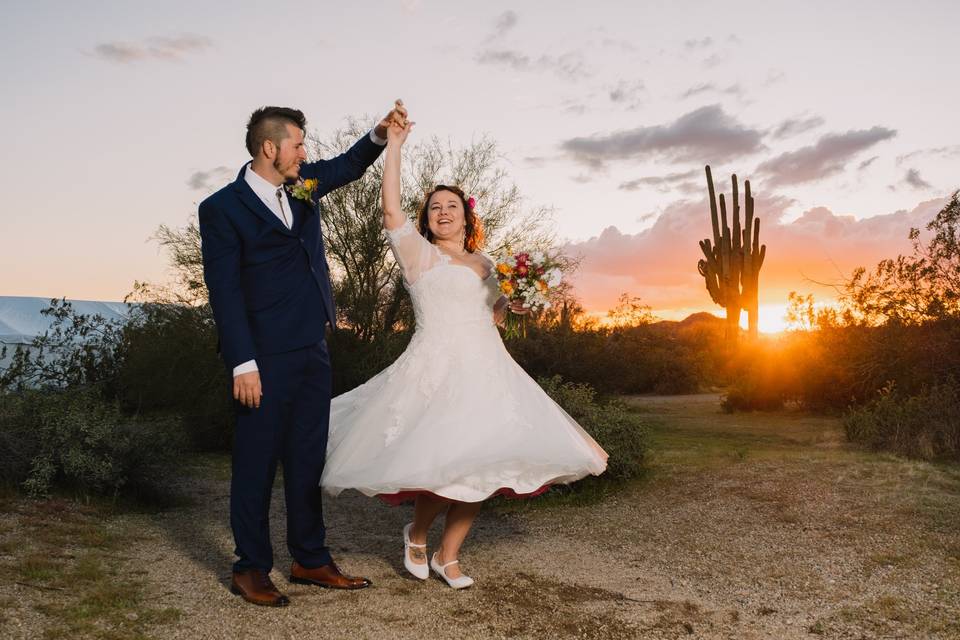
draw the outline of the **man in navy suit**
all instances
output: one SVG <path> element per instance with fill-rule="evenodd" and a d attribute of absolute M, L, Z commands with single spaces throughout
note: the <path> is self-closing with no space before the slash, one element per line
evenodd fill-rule
<path fill-rule="evenodd" d="M 299 110 L 269 106 L 253 112 L 247 127 L 246 146 L 253 159 L 240 170 L 237 179 L 199 204 L 204 275 L 219 336 L 222 357 L 232 373 L 237 413 L 232 464 L 230 512 L 238 559 L 233 567 L 231 590 L 253 604 L 283 606 L 289 603 L 268 577 L 274 563 L 269 531 L 269 505 L 278 461 L 282 461 L 287 515 L 287 544 L 293 559 L 290 581 L 334 588 L 357 589 L 371 585 L 369 580 L 342 575 L 325 545 L 320 481 L 325 461 L 331 393 L 331 368 L 325 338 L 326 325 L 335 325 L 336 313 L 320 224 L 319 199 L 330 191 L 357 179 L 382 154 L 391 118 L 406 122 L 406 112 L 399 103 L 371 132 L 338 157 L 306 164 L 304 144 L 305 115 Z"/>

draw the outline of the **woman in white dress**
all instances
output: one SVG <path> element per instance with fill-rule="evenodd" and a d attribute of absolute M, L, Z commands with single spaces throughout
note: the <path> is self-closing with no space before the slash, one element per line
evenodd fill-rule
<path fill-rule="evenodd" d="M 460 189 L 441 185 L 429 195 L 415 227 L 401 208 L 400 181 L 401 149 L 413 123 L 394 123 L 389 129 L 383 174 L 382 193 L 385 231 L 411 297 L 417 325 L 410 344 L 395 362 L 364 384 L 332 400 L 327 458 L 322 478 L 323 489 L 335 496 L 348 487 L 394 504 L 415 498 L 415 520 L 404 528 L 404 565 L 415 577 L 426 579 L 431 568 L 454 589 L 474 583 L 458 569 L 458 553 L 484 500 L 498 494 L 513 497 L 536 495 L 554 483 L 567 483 L 605 470 L 607 453 L 508 355 L 497 328 L 510 306 L 515 313 L 525 311 L 500 295 L 493 261 L 477 250 L 482 237 L 480 222 Z M 440 546 L 427 562 L 426 543 L 429 527 L 441 512 L 447 512 Z"/>

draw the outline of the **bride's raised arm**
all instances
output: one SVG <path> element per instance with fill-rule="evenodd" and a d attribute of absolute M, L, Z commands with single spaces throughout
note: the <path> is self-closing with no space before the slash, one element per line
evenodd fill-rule
<path fill-rule="evenodd" d="M 410 122 L 402 123 L 392 120 L 388 129 L 383 172 L 382 193 L 383 225 L 388 230 L 394 230 L 402 226 L 406 219 L 406 214 L 402 211 L 401 200 L 401 149 L 414 124 Z"/>

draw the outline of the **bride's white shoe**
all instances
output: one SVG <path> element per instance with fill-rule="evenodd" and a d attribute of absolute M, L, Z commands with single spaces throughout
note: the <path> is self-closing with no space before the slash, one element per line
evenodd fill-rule
<path fill-rule="evenodd" d="M 420 564 L 413 562 L 410 558 L 409 550 L 412 548 L 422 549 L 426 550 L 426 544 L 416 544 L 411 542 L 409 536 L 409 532 L 414 523 L 409 523 L 403 528 L 404 548 L 404 565 L 408 572 L 422 580 L 426 580 L 429 576 L 429 568 L 426 562 Z M 424 550 L 424 557 L 426 553 Z"/>
<path fill-rule="evenodd" d="M 446 575 L 445 568 L 459 563 L 458 559 L 442 565 L 437 562 L 437 554 L 434 553 L 430 561 L 430 566 L 437 575 L 444 579 L 451 588 L 458 589 L 464 589 L 474 584 L 474 580 L 468 576 L 462 575 L 455 578 L 451 578 Z"/>

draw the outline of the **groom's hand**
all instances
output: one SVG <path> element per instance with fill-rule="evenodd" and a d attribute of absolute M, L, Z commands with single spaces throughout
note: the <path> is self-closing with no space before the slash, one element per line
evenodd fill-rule
<path fill-rule="evenodd" d="M 234 376 L 233 393 L 235 399 L 248 408 L 259 408 L 262 395 L 262 391 L 260 379 L 258 370 Z"/>
<path fill-rule="evenodd" d="M 401 99 L 395 100 L 395 106 L 375 127 L 374 132 L 380 139 L 387 139 L 388 133 L 387 133 L 391 123 L 394 122 L 405 128 L 408 123 L 408 113 Z"/>

